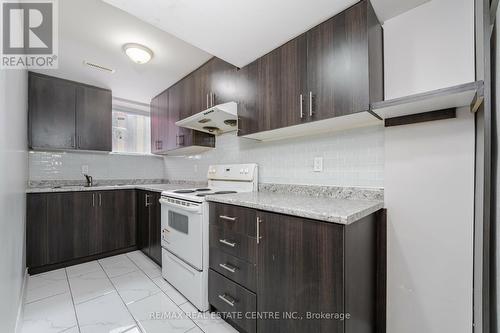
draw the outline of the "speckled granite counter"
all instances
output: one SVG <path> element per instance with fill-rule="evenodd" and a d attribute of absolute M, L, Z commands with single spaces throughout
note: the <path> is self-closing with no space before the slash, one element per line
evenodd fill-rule
<path fill-rule="evenodd" d="M 342 199 L 327 197 L 318 197 L 314 196 L 265 191 L 263 192 L 254 192 L 211 196 L 207 196 L 207 200 L 209 201 L 247 207 L 266 211 L 284 214 L 340 224 L 350 224 L 384 207 L 383 201 L 377 200 Z"/>
<path fill-rule="evenodd" d="M 92 191 L 116 190 L 133 189 L 137 189 L 157 192 L 161 192 L 167 190 L 173 190 L 185 188 L 191 186 L 184 184 L 133 184 L 131 185 L 109 185 L 88 187 L 80 186 L 67 186 L 55 187 L 33 188 L 28 188 L 26 192 L 29 193 L 42 193 L 65 192 Z"/>

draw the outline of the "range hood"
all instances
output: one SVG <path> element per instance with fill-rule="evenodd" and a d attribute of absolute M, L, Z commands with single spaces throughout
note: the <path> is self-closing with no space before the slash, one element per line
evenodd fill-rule
<path fill-rule="evenodd" d="M 193 115 L 187 118 L 180 120 L 175 123 L 177 126 L 191 129 L 217 135 L 228 132 L 235 131 L 238 129 L 237 122 L 237 102 L 227 102 L 229 103 L 220 104 L 212 107 L 206 110 Z"/>

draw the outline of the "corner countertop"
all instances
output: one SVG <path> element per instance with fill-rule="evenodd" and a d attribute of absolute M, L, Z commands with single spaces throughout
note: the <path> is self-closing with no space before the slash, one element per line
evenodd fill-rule
<path fill-rule="evenodd" d="M 347 225 L 359 220 L 375 212 L 384 207 L 384 201 L 374 200 L 341 199 L 326 197 L 319 197 L 295 194 L 270 192 L 248 192 L 243 193 L 219 195 L 206 197 L 207 201 L 234 205 L 272 212 L 284 214 L 322 221 Z"/>
<path fill-rule="evenodd" d="M 134 185 L 106 185 L 100 186 L 98 185 L 90 187 L 80 186 L 72 186 L 50 187 L 46 187 L 36 188 L 38 187 L 29 188 L 25 191 L 28 193 L 44 193 L 67 192 L 94 191 L 116 190 L 133 189 L 148 190 L 146 191 L 160 192 L 168 190 L 174 190 L 183 188 L 187 188 L 185 184 L 136 184 Z"/>

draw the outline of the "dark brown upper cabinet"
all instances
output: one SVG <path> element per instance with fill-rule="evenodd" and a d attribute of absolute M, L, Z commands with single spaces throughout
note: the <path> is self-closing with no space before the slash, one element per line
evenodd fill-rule
<path fill-rule="evenodd" d="M 83 86 L 77 87 L 76 102 L 76 111 L 77 119 L 76 123 L 77 145 L 78 149 L 86 150 L 107 151 L 112 151 L 112 96 L 111 91 L 99 88 Z"/>
<path fill-rule="evenodd" d="M 29 78 L 29 143 L 31 148 L 76 149 L 76 130 L 75 126 L 76 120 L 76 90 L 75 85 L 67 81 L 55 79 L 50 77 L 30 73 Z"/>
<path fill-rule="evenodd" d="M 382 28 L 369 1 L 364 0 L 262 57 L 240 70 L 238 74 L 239 118 L 239 135 L 265 140 L 265 136 L 252 136 L 251 134 L 259 133 L 306 123 L 360 113 L 364 113 L 368 119 L 373 119 L 368 112 L 372 103 L 383 99 L 383 59 Z M 288 131 L 284 136 L 292 135 Z"/>
<path fill-rule="evenodd" d="M 104 151 L 112 151 L 112 94 L 109 90 L 31 72 L 29 72 L 29 97 L 28 102 L 29 108 L 29 147 L 33 149 L 74 149 Z"/>

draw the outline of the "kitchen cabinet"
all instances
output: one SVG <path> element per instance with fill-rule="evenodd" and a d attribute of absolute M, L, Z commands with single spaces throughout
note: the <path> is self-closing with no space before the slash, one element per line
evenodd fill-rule
<path fill-rule="evenodd" d="M 159 130 L 160 126 L 159 123 L 160 123 L 159 119 L 160 113 L 159 109 L 160 105 L 160 95 L 154 97 L 151 101 L 150 106 L 150 125 L 151 153 L 154 154 L 161 152 L 160 145 L 160 134 Z"/>
<path fill-rule="evenodd" d="M 330 123 L 315 123 L 316 121 L 329 120 L 344 116 L 353 116 L 354 122 L 343 126 L 356 126 L 363 122 L 376 121 L 375 117 L 369 114 L 371 103 L 383 100 L 383 55 L 382 28 L 369 1 L 364 0 L 322 23 L 307 32 L 255 61 L 238 72 L 238 91 L 241 103 L 239 111 L 239 135 L 255 139 L 264 139 L 294 136 L 301 129 L 302 133 L 315 132 L 328 129 Z M 287 128 L 295 125 L 303 125 L 294 132 Z M 258 134 L 278 129 L 282 130 L 264 134 Z"/>
<path fill-rule="evenodd" d="M 26 255 L 27 265 L 31 273 L 44 271 L 94 259 L 121 251 L 133 249 L 136 244 L 135 190 L 117 190 L 115 191 L 98 191 L 39 193 L 27 195 L 27 214 Z"/>
<path fill-rule="evenodd" d="M 137 244 L 139 249 L 159 265 L 161 266 L 161 206 L 159 202 L 161 195 L 160 193 L 147 191 L 137 191 Z"/>
<path fill-rule="evenodd" d="M 150 106 L 151 114 L 150 118 L 151 134 L 151 153 L 156 154 L 161 154 L 168 150 L 168 142 L 169 144 L 168 135 L 169 131 L 168 112 L 168 93 L 169 92 L 165 91 L 160 94 L 152 99 Z"/>
<path fill-rule="evenodd" d="M 266 313 L 279 313 L 279 318 L 225 318 L 241 332 L 343 332 L 352 333 L 376 332 L 377 252 L 377 226 L 379 219 L 375 213 L 349 225 L 330 223 L 224 204 L 210 203 L 210 249 L 209 302 L 215 310 L 223 312 L 236 311 Z M 337 319 L 316 318 L 307 320 L 308 313 L 315 315 L 325 314 L 338 315 Z M 294 316 L 286 318 L 286 313 Z"/>
<path fill-rule="evenodd" d="M 239 130 L 239 135 L 243 135 L 300 124 L 307 120 L 305 101 L 306 93 L 307 44 L 306 35 L 303 34 L 260 58 L 253 63 L 239 71 L 237 86 L 240 103 L 238 113 L 240 121 Z"/>
<path fill-rule="evenodd" d="M 75 85 L 67 81 L 39 75 L 30 72 L 29 79 L 29 143 L 31 148 L 76 149 L 76 107 L 75 103 L 76 97 L 76 92 Z"/>
<path fill-rule="evenodd" d="M 76 124 L 77 144 L 77 148 L 84 150 L 107 151 L 112 151 L 112 96 L 111 91 L 99 88 L 84 86 L 78 86 L 76 92 L 76 111 L 77 119 Z"/>
<path fill-rule="evenodd" d="M 112 94 L 110 90 L 105 89 L 35 73 L 29 72 L 28 112 L 29 124 L 29 147 L 33 149 L 73 149 L 103 151 L 112 151 L 112 126 L 111 122 L 112 112 Z"/>

